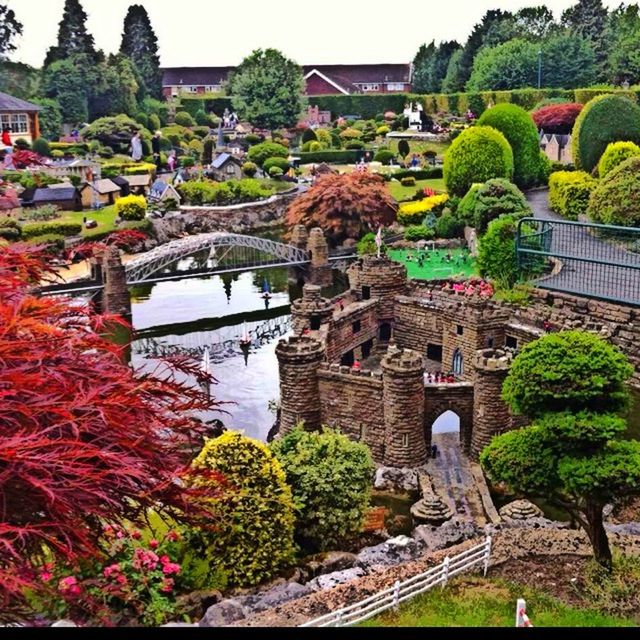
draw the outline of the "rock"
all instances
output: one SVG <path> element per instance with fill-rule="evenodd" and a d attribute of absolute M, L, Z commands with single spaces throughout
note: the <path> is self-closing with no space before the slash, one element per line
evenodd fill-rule
<path fill-rule="evenodd" d="M 204 615 L 208 608 L 223 600 L 222 594 L 217 590 L 203 590 L 190 593 L 176 597 L 176 613 L 189 616 L 191 618 L 199 618 Z"/>
<path fill-rule="evenodd" d="M 413 522 L 411 516 L 399 515 L 395 515 L 387 525 L 387 532 L 393 537 L 406 534 L 413 528 Z"/>
<path fill-rule="evenodd" d="M 313 563 L 316 568 L 315 576 L 348 569 L 354 566 L 356 561 L 356 557 L 353 553 L 338 551 L 333 551 L 322 554 L 310 557 L 307 564 Z"/>
<path fill-rule="evenodd" d="M 417 542 L 412 538 L 405 536 L 398 536 L 376 546 L 364 548 L 357 556 L 356 566 L 368 571 L 373 567 L 382 566 L 390 566 L 415 559 L 419 554 L 419 550 Z"/>
<path fill-rule="evenodd" d="M 245 609 L 239 601 L 235 599 L 227 599 L 208 608 L 204 616 L 199 623 L 199 627 L 221 627 L 243 619 L 246 617 Z"/>
<path fill-rule="evenodd" d="M 276 586 L 268 591 L 252 596 L 247 597 L 243 603 L 244 609 L 250 613 L 255 613 L 276 607 L 285 603 L 302 597 L 307 595 L 313 591 L 310 585 L 302 585 L 295 582 L 291 582 Z"/>
<path fill-rule="evenodd" d="M 639 536 L 640 534 L 640 522 L 629 522 L 631 523 L 615 524 L 605 524 L 606 531 L 614 533 L 618 533 L 626 535 Z"/>
<path fill-rule="evenodd" d="M 501 526 L 502 529 L 515 528 L 532 528 L 537 529 L 541 528 L 556 529 L 569 529 L 571 525 L 567 522 L 564 522 L 551 520 L 544 517 L 535 517 L 524 519 L 516 519 L 504 517 Z"/>
<path fill-rule="evenodd" d="M 422 472 L 419 475 L 419 482 L 422 498 L 411 507 L 411 514 L 415 521 L 437 526 L 452 518 L 453 514 L 452 510 L 444 501 L 441 497 L 436 494 L 433 488 L 430 475 Z"/>
<path fill-rule="evenodd" d="M 287 584 L 288 580 L 282 577 L 277 577 L 272 580 L 259 586 L 257 590 L 258 593 L 265 593 L 270 591 L 276 588 Z"/>
<path fill-rule="evenodd" d="M 529 501 L 524 499 L 522 500 L 515 500 L 502 507 L 499 511 L 500 516 L 504 518 L 510 518 L 514 520 L 526 520 L 532 518 L 540 518 L 544 515 L 541 509 Z"/>
<path fill-rule="evenodd" d="M 56 622 L 51 625 L 51 627 L 78 627 L 78 625 L 72 621 L 70 620 L 64 619 Z"/>
<path fill-rule="evenodd" d="M 366 573 L 361 567 L 356 567 L 345 570 L 335 572 L 316 577 L 306 585 L 308 587 L 314 591 L 319 591 L 331 589 L 337 586 L 366 575 Z"/>
<path fill-rule="evenodd" d="M 426 525 L 421 525 L 415 528 L 413 532 L 413 536 L 422 550 L 431 552 L 446 548 L 483 534 L 484 532 L 476 527 L 472 522 L 456 518 L 453 519 L 440 526 Z"/>
<path fill-rule="evenodd" d="M 418 478 L 420 470 L 426 470 L 426 466 L 422 467 L 412 468 L 379 467 L 375 473 L 374 487 L 377 490 L 399 492 L 417 492 L 419 489 L 419 483 Z"/>

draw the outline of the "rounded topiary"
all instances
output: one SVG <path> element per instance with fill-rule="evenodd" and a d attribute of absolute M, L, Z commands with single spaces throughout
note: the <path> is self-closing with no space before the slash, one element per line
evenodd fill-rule
<path fill-rule="evenodd" d="M 513 175 L 514 162 L 512 149 L 504 135 L 496 129 L 486 126 L 477 126 L 465 130 L 455 139 L 445 156 L 444 167 L 444 180 L 450 194 L 464 196 L 473 184 L 495 178 L 505 178 L 510 180 Z"/>
<path fill-rule="evenodd" d="M 609 143 L 623 140 L 640 143 L 640 107 L 627 98 L 616 95 L 609 94 L 595 97 L 587 103 L 576 120 L 572 135 L 572 147 L 574 163 L 577 168 L 590 172 L 594 169 Z"/>
<path fill-rule="evenodd" d="M 282 172 L 286 172 L 290 169 L 290 164 L 287 158 L 277 157 L 273 157 L 267 159 L 263 164 L 263 170 L 268 173 L 272 167 L 276 167 L 281 168 Z"/>
<path fill-rule="evenodd" d="M 33 141 L 32 150 L 39 155 L 47 157 L 51 156 L 51 152 L 49 142 L 44 138 L 40 137 Z"/>
<path fill-rule="evenodd" d="M 282 169 L 281 168 L 276 166 L 272 166 L 269 170 L 268 173 L 271 178 L 277 179 L 282 177 L 284 173 Z"/>
<path fill-rule="evenodd" d="M 531 210 L 523 194 L 516 185 L 504 179 L 497 178 L 488 181 L 477 189 L 474 195 L 473 218 L 474 225 L 479 235 L 483 235 L 491 221 L 504 215 L 509 215 L 517 219 L 524 217 L 531 214 Z"/>
<path fill-rule="evenodd" d="M 192 531 L 188 536 L 187 542 L 193 554 L 204 559 L 211 574 L 225 573 L 230 585 L 245 586 L 254 585 L 270 578 L 291 560 L 293 555 L 294 507 L 291 490 L 287 484 L 282 466 L 264 444 L 235 432 L 228 432 L 217 438 L 208 441 L 192 465 L 195 471 L 192 482 L 195 487 L 201 487 L 212 481 L 208 475 L 198 476 L 198 470 L 220 474 L 224 484 L 220 488 L 220 496 L 212 499 L 212 507 L 217 517 L 210 532 L 204 529 Z"/>
<path fill-rule="evenodd" d="M 196 126 L 196 122 L 189 112 L 184 111 L 180 111 L 175 114 L 175 124 L 185 127 L 191 127 Z"/>
<path fill-rule="evenodd" d="M 513 181 L 521 188 L 527 188 L 538 184 L 541 172 L 540 163 L 540 145 L 536 126 L 530 114 L 517 104 L 499 104 L 484 112 L 478 121 L 478 126 L 489 126 L 501 132 L 510 144 L 513 152 L 514 164 L 514 170 Z"/>
<path fill-rule="evenodd" d="M 587 211 L 590 218 L 598 223 L 625 226 L 640 227 L 640 156 L 635 156 L 628 159 L 607 174 L 605 178 L 601 180 L 591 194 Z"/>
<path fill-rule="evenodd" d="M 242 166 L 242 170 L 244 175 L 248 177 L 254 177 L 257 172 L 258 167 L 255 163 L 251 162 L 245 162 Z"/>
<path fill-rule="evenodd" d="M 147 211 L 147 203 L 144 196 L 132 195 L 120 198 L 116 201 L 115 208 L 117 216 L 126 221 L 139 221 L 145 219 Z"/>
<path fill-rule="evenodd" d="M 627 405 L 629 394 L 627 382 L 633 373 L 633 368 L 620 349 L 598 336 L 584 331 L 574 330 L 546 335 L 524 346 L 515 359 L 503 386 L 502 397 L 515 413 L 535 418 L 550 412 L 577 412 L 585 410 L 600 413 L 617 412 Z"/>
<path fill-rule="evenodd" d="M 457 217 L 468 226 L 475 226 L 475 210 L 477 199 L 477 194 L 479 190 L 483 185 L 483 183 L 474 183 L 469 189 L 462 199 L 459 201 L 456 212 Z"/>
<path fill-rule="evenodd" d="M 318 140 L 316 134 L 313 129 L 309 128 L 308 128 L 303 131 L 301 138 L 301 142 L 304 143 L 314 141 Z"/>
<path fill-rule="evenodd" d="M 373 159 L 375 162 L 379 162 L 384 165 L 389 165 L 391 161 L 395 158 L 395 153 L 389 150 L 381 149 L 375 155 Z"/>
<path fill-rule="evenodd" d="M 283 145 L 271 142 L 265 142 L 251 146 L 247 154 L 249 160 L 260 166 L 269 158 L 278 157 L 287 158 L 289 154 L 288 149 Z"/>
<path fill-rule="evenodd" d="M 298 507 L 296 522 L 296 539 L 308 550 L 322 550 L 334 548 L 345 539 L 360 532 L 369 504 L 372 476 L 374 468 L 369 449 L 365 444 L 353 441 L 338 432 L 326 429 L 322 432 L 308 432 L 299 427 L 271 445 L 273 453 L 281 463 Z"/>
<path fill-rule="evenodd" d="M 621 141 L 611 143 L 606 147 L 605 151 L 602 155 L 598 164 L 598 174 L 601 179 L 605 177 L 608 173 L 630 157 L 640 156 L 640 147 L 634 143 L 629 141 Z M 35 151 L 35 142 L 34 149 Z"/>

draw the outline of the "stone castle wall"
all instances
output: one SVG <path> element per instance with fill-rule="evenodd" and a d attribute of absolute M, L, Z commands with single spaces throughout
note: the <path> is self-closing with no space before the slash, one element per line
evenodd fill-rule
<path fill-rule="evenodd" d="M 348 311 L 336 313 L 331 320 L 327 331 L 326 348 L 326 356 L 330 363 L 339 362 L 343 354 L 355 349 L 370 340 L 376 341 L 378 330 L 378 304 L 376 300 L 353 302 Z M 358 332 L 354 328 L 355 323 L 361 323 Z"/>
<path fill-rule="evenodd" d="M 433 423 L 446 411 L 452 411 L 457 414 L 460 420 L 460 440 L 463 450 L 468 453 L 470 449 L 474 417 L 474 383 L 456 383 L 452 384 L 426 384 L 424 391 L 424 398 L 425 412 L 424 416 L 425 438 L 428 444 L 431 440 Z"/>

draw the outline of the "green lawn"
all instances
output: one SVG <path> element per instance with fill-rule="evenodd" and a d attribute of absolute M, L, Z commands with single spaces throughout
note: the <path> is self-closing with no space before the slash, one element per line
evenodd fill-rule
<path fill-rule="evenodd" d="M 97 228 L 91 229 L 85 229 L 83 225 L 82 236 L 88 238 L 101 234 L 115 230 L 115 225 L 116 213 L 115 206 L 109 206 L 102 209 L 93 211 L 69 212 L 62 212 L 61 219 L 65 221 L 76 222 L 82 224 L 85 217 L 88 219 L 95 220 L 98 224 Z"/>
<path fill-rule="evenodd" d="M 437 152 L 438 156 L 443 156 L 444 154 L 451 144 L 450 142 L 433 142 L 417 140 L 408 140 L 410 148 L 410 153 L 422 154 L 426 151 L 431 149 Z M 387 144 L 392 151 L 397 152 L 399 139 L 395 138 L 389 138 L 383 143 Z"/>
<path fill-rule="evenodd" d="M 412 198 L 418 189 L 422 189 L 429 187 L 437 191 L 446 192 L 446 188 L 443 179 L 436 179 L 418 180 L 414 186 L 404 186 L 398 181 L 392 181 L 388 183 L 388 187 L 391 194 L 394 199 L 399 202 Z"/>
<path fill-rule="evenodd" d="M 407 255 L 416 256 L 417 250 L 389 250 L 388 255 L 392 260 L 404 264 L 407 268 L 409 278 L 423 280 L 441 279 L 445 278 L 460 277 L 466 278 L 477 274 L 475 259 L 468 256 L 466 263 L 462 261 L 463 250 L 459 249 L 451 250 L 452 262 L 446 262 L 447 250 L 426 250 L 423 255 L 430 256 L 429 260 L 424 260 L 421 268 L 416 261 L 407 261 Z"/>
<path fill-rule="evenodd" d="M 544 593 L 499 579 L 465 577 L 452 582 L 442 590 L 437 587 L 401 606 L 398 612 L 391 611 L 365 622 L 361 626 L 376 627 L 515 627 L 515 608 L 518 597 L 527 601 L 527 614 L 535 627 L 610 627 L 635 626 L 633 619 L 604 615 L 593 609 L 580 609 L 569 606 Z"/>

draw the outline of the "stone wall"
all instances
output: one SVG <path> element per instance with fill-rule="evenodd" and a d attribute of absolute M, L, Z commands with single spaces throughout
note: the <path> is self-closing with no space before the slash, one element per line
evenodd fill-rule
<path fill-rule="evenodd" d="M 398 347 L 412 349 L 425 355 L 428 344 L 443 346 L 443 321 L 440 307 L 432 301 L 403 296 L 398 296 L 395 302 L 395 340 Z"/>
<path fill-rule="evenodd" d="M 455 383 L 453 384 L 425 384 L 424 395 L 425 413 L 424 417 L 425 437 L 426 443 L 431 444 L 433 423 L 446 411 L 452 411 L 457 414 L 460 420 L 460 442 L 464 451 L 469 453 L 474 419 L 474 385 L 470 383 Z"/>
<path fill-rule="evenodd" d="M 339 362 L 343 354 L 355 349 L 370 340 L 376 342 L 378 331 L 378 304 L 376 300 L 353 302 L 346 311 L 335 313 L 329 324 L 326 341 L 326 356 L 329 363 Z M 354 323 L 360 323 L 360 331 L 354 332 Z"/>

